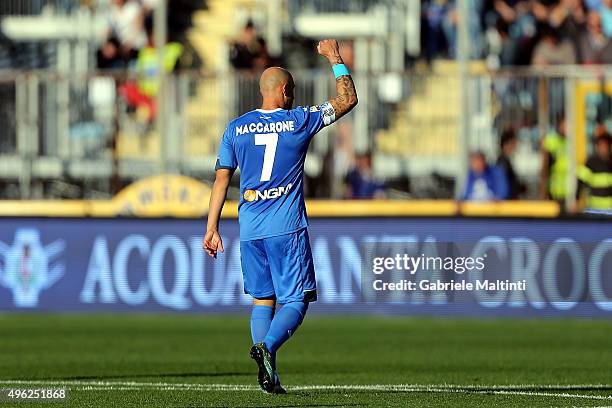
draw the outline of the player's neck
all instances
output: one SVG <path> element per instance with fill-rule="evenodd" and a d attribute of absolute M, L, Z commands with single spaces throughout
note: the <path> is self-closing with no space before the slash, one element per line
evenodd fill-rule
<path fill-rule="evenodd" d="M 276 100 L 268 100 L 264 98 L 260 109 L 263 110 L 270 111 L 280 109 L 284 109 L 284 105 L 278 101 Z"/>
<path fill-rule="evenodd" d="M 262 104 L 260 110 L 268 111 L 272 111 L 280 109 L 283 109 L 283 106 L 280 106 L 276 104 Z"/>

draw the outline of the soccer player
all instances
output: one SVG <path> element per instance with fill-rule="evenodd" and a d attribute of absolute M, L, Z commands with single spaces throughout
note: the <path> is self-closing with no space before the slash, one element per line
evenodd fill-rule
<path fill-rule="evenodd" d="M 295 331 L 304 319 L 309 303 L 316 300 L 316 282 L 307 228 L 308 224 L 303 193 L 304 162 L 310 141 L 316 133 L 348 113 L 357 103 L 357 95 L 352 78 L 340 55 L 337 40 L 330 39 L 319 42 L 317 51 L 329 60 L 336 79 L 337 97 L 318 106 L 293 108 L 295 82 L 287 70 L 277 67 L 268 68 L 262 73 L 259 84 L 263 100 L 261 108 L 249 112 L 230 122 L 222 137 L 216 164 L 216 177 L 211 195 L 206 233 L 202 245 L 211 257 L 216 258 L 218 251 L 223 252 L 222 238 L 218 230 L 219 220 L 230 180 L 236 168 L 240 168 L 240 185 L 241 199 L 239 205 L 240 243 L 241 263 L 244 281 L 244 290 L 255 299 L 250 324 L 253 343 L 249 354 L 258 364 L 258 383 L 263 390 L 270 393 L 284 393 L 276 372 L 276 353 Z M 276 312 L 276 303 L 283 306 Z"/>

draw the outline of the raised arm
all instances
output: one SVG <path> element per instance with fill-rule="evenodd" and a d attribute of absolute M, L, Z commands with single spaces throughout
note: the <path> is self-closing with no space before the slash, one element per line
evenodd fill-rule
<path fill-rule="evenodd" d="M 336 77 L 336 97 L 329 101 L 334 109 L 336 120 L 340 118 L 352 110 L 358 103 L 357 95 L 354 83 L 346 68 L 343 69 L 346 73 Z M 332 66 L 343 66 L 344 64 L 339 52 L 338 42 L 334 39 L 328 39 L 318 42 L 317 50 L 322 56 L 326 57 Z M 342 73 L 342 69 L 338 72 Z"/>

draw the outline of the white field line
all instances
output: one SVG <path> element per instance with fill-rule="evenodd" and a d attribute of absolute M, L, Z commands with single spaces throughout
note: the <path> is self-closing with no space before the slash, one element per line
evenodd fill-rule
<path fill-rule="evenodd" d="M 469 393 L 504 395 L 531 396 L 557 397 L 559 398 L 577 398 L 599 400 L 612 400 L 612 396 L 591 395 L 585 394 L 576 394 L 564 393 L 546 392 L 524 391 L 505 391 L 501 390 L 489 391 L 481 391 L 462 389 L 444 389 L 433 388 L 424 392 Z"/>
<path fill-rule="evenodd" d="M 492 385 L 476 385 L 432 384 L 428 385 L 416 384 L 371 384 L 369 385 L 318 385 L 288 386 L 287 390 L 296 391 L 334 390 L 343 391 L 389 391 L 412 392 L 451 393 L 469 393 L 569 398 L 600 400 L 612 400 L 612 395 L 573 394 L 568 392 L 553 392 L 557 391 L 596 391 L 600 389 L 608 389 L 612 386 L 607 384 L 550 385 L 526 384 Z M 0 385 L 39 386 L 66 386 L 71 389 L 89 391 L 110 391 L 161 390 L 173 391 L 177 390 L 198 391 L 259 391 L 259 387 L 254 385 L 234 384 L 214 384 L 151 382 L 114 381 L 69 380 L 0 380 Z"/>
<path fill-rule="evenodd" d="M 342 390 L 389 390 L 409 388 L 432 388 L 482 390 L 486 391 L 493 390 L 518 390 L 535 389 L 542 390 L 546 389 L 557 390 L 573 390 L 592 391 L 600 389 L 606 390 L 612 388 L 612 384 L 533 384 L 504 384 L 500 385 L 454 384 L 443 383 L 441 384 L 354 384 L 332 385 L 314 385 L 294 386 L 293 389 L 320 389 L 331 390 L 335 389 Z M 150 386 L 155 387 L 161 386 L 222 388 L 227 387 L 238 387 L 248 389 L 258 389 L 257 385 L 247 384 L 211 383 L 185 383 L 163 382 L 120 381 L 86 380 L 59 380 L 0 380 L 0 384 L 53 384 L 76 385 L 97 385 L 101 386 L 114 385 L 144 387 Z"/>

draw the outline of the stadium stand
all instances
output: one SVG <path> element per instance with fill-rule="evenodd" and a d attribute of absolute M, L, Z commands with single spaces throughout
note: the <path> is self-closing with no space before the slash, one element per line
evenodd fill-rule
<path fill-rule="evenodd" d="M 330 2 L 221 0 L 176 2 L 169 15 L 169 39 L 182 47 L 183 52 L 164 80 L 163 97 L 152 91 L 140 106 L 126 91 L 126 85 L 143 81 L 139 70 L 96 72 L 94 55 L 101 42 L 110 1 L 3 1 L 0 44 L 2 114 L 8 133 L 1 141 L 3 198 L 110 198 L 126 185 L 148 175 L 172 171 L 210 181 L 218 140 L 227 120 L 260 103 L 256 84 L 257 70 L 240 71 L 232 67 L 231 51 L 246 24 L 251 20 L 259 43 L 269 55 L 258 67 L 275 62 L 292 68 L 298 83 L 298 104 L 315 104 L 325 100 L 334 83 L 312 58 L 312 44 L 325 33 L 339 37 L 360 91 L 360 103 L 354 113 L 336 128 L 315 138 L 306 167 L 308 196 L 315 198 L 342 198 L 347 196 L 346 175 L 355 168 L 356 157 L 370 156 L 373 177 L 384 185 L 388 198 L 454 198 L 461 189 L 461 176 L 467 169 L 466 152 L 483 151 L 490 163 L 498 156 L 500 132 L 510 127 L 516 131 L 518 144 L 513 160 L 516 173 L 527 188 L 521 198 L 538 198 L 542 190 L 540 140 L 569 113 L 567 135 L 575 145 L 578 165 L 592 152 L 591 135 L 596 125 L 606 125 L 611 107 L 599 73 L 588 68 L 540 67 L 553 48 L 548 50 L 551 28 L 566 40 L 607 36 L 607 19 L 600 26 L 595 14 L 606 13 L 592 4 L 586 10 L 576 6 L 564 17 L 556 4 L 532 3 L 512 20 L 501 0 L 482 8 L 477 1 L 471 10 L 470 41 L 474 44 L 467 76 L 462 73 L 460 62 L 453 59 L 457 52 L 455 3 L 375 0 Z M 524 40 L 533 45 L 524 49 L 530 54 L 510 62 L 516 64 L 539 61 L 532 67 L 506 69 L 503 62 L 514 42 Z M 154 1 L 142 3 L 146 22 L 153 22 Z M 515 37 L 504 38 L 507 27 L 495 22 L 506 21 Z M 573 21 L 581 28 L 575 34 L 566 26 Z M 468 93 L 467 104 L 461 103 L 463 83 Z M 539 46 L 542 57 L 531 58 L 531 51 Z M 541 5 L 552 14 L 543 15 Z"/>

